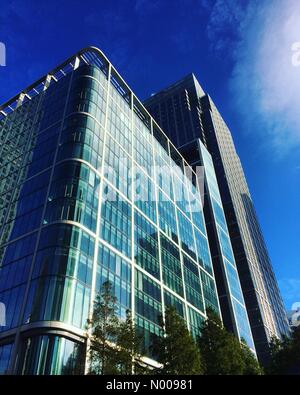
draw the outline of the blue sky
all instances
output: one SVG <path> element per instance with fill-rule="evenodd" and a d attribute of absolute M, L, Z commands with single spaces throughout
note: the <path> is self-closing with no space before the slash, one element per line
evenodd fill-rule
<path fill-rule="evenodd" d="M 286 306 L 289 310 L 293 302 L 300 302 L 299 218 L 300 186 L 300 68 L 291 60 L 298 54 L 292 51 L 292 45 L 300 41 L 300 2 L 296 0 L 88 0 L 39 1 L 34 0 L 0 0 L 0 39 L 7 47 L 7 67 L 0 67 L 0 103 L 5 101 L 82 47 L 93 45 L 103 50 L 141 100 L 192 71 L 204 88 L 212 97 L 233 133 L 238 152 L 241 158 Z"/>

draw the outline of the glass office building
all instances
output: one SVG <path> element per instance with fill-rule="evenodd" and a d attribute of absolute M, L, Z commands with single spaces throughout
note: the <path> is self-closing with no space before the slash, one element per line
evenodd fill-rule
<path fill-rule="evenodd" d="M 0 301 L 6 308 L 5 326 L 0 326 L 0 374 L 73 374 L 86 372 L 87 320 L 93 314 L 93 302 L 104 281 L 111 281 L 118 302 L 119 316 L 124 317 L 127 309 L 131 309 L 137 327 L 144 335 L 145 356 L 150 360 L 155 358 L 150 347 L 153 338 L 160 334 L 159 315 L 164 313 L 165 306 L 173 305 L 186 321 L 189 329 L 195 336 L 206 315 L 206 308 L 211 307 L 219 312 L 219 304 L 197 177 L 101 51 L 95 48 L 89 48 L 81 51 L 0 107 L 0 271 Z"/>
<path fill-rule="evenodd" d="M 260 361 L 263 365 L 268 362 L 269 352 L 269 342 L 272 336 L 289 335 L 288 322 L 280 293 L 249 190 L 242 166 L 230 131 L 212 100 L 204 91 L 192 73 L 181 80 L 152 96 L 145 101 L 145 106 L 178 148 L 185 146 L 199 137 L 212 157 L 235 258 L 256 349 Z M 188 160 L 190 154 L 186 148 L 184 155 Z"/>

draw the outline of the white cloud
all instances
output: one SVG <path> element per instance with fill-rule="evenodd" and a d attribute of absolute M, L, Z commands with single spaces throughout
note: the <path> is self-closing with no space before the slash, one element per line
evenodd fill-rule
<path fill-rule="evenodd" d="M 236 110 L 242 114 L 245 121 L 243 126 L 246 131 L 253 133 L 261 138 L 261 142 L 266 145 L 271 143 L 273 148 L 282 153 L 287 153 L 293 148 L 300 147 L 300 67 L 295 67 L 295 59 L 296 55 L 292 48 L 295 42 L 300 42 L 300 2 L 296 0 L 250 0 L 241 8 L 241 1 L 233 0 L 215 0 L 212 4 L 210 11 L 210 17 L 207 29 L 208 36 L 211 40 L 215 49 L 221 49 L 224 55 L 230 56 L 234 63 L 232 77 L 229 83 Z"/>

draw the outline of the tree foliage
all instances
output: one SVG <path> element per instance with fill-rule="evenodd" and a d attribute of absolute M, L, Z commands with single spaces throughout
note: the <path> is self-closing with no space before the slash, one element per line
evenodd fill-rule
<path fill-rule="evenodd" d="M 146 374 L 148 371 L 147 367 L 141 362 L 142 336 L 138 334 L 134 326 L 134 324 L 131 313 L 128 309 L 126 317 L 126 320 L 120 323 L 117 339 L 118 353 L 119 366 L 120 374 L 124 375 L 137 374 Z"/>
<path fill-rule="evenodd" d="M 272 338 L 270 345 L 270 350 L 271 360 L 269 365 L 266 370 L 267 374 L 273 375 L 277 375 L 300 374 L 300 327 L 298 327 L 292 332 L 291 337 L 282 336 L 284 337 L 280 340 L 277 338 Z"/>
<path fill-rule="evenodd" d="M 165 321 L 161 316 L 161 324 L 163 331 L 160 337 L 156 341 L 154 345 L 154 350 L 158 357 L 158 362 L 163 366 L 155 371 L 157 374 L 172 375 L 193 375 L 202 374 L 202 371 L 200 357 L 200 353 L 196 343 L 186 327 L 186 323 L 177 313 L 173 307 L 167 307 L 165 314 Z"/>
<path fill-rule="evenodd" d="M 243 374 L 244 375 L 263 375 L 264 373 L 256 358 L 251 350 L 250 350 L 248 346 L 244 344 L 241 344 L 241 351 L 244 365 Z"/>
<path fill-rule="evenodd" d="M 92 336 L 90 353 L 91 365 L 91 373 L 104 375 L 109 374 L 118 374 L 118 356 L 115 347 L 120 325 L 117 315 L 117 300 L 112 291 L 112 284 L 108 281 L 103 284 L 100 292 L 97 296 L 94 305 L 93 319 L 89 323 L 92 329 Z"/>
<path fill-rule="evenodd" d="M 212 310 L 208 309 L 207 313 L 208 317 L 201 327 L 198 342 L 201 354 L 204 374 L 209 375 L 244 375 L 249 374 L 254 375 L 261 374 L 261 370 L 254 355 L 246 345 L 240 343 L 236 337 L 225 329 L 218 315 Z"/>
<path fill-rule="evenodd" d="M 132 317 L 131 312 L 127 311 L 125 321 L 119 318 L 117 312 L 118 308 L 117 299 L 114 295 L 112 284 L 108 281 L 103 283 L 100 291 L 95 300 L 94 306 L 93 319 L 87 324 L 91 329 L 92 341 L 91 339 L 90 356 L 91 365 L 90 374 L 113 375 L 128 375 L 136 373 L 143 374 L 148 374 L 148 368 L 141 362 L 141 353 L 142 337 L 137 334 Z"/>
<path fill-rule="evenodd" d="M 200 329 L 200 335 L 197 343 L 189 332 L 184 319 L 178 315 L 174 307 L 168 307 L 165 312 L 165 317 L 160 316 L 160 322 L 162 329 L 161 335 L 154 341 L 153 350 L 161 367 L 151 371 L 142 361 L 141 351 L 142 347 L 142 336 L 137 333 L 130 311 L 127 311 L 126 320 L 121 320 L 117 315 L 118 305 L 111 283 L 107 281 L 103 285 L 95 301 L 93 317 L 89 324 L 91 331 L 91 343 L 90 354 L 91 366 L 90 373 L 105 375 L 110 374 L 115 375 L 120 374 L 124 375 L 153 373 L 167 375 L 198 375 L 202 374 L 211 375 L 257 375 L 262 373 L 255 356 L 246 345 L 240 343 L 237 338 L 226 330 L 217 314 L 213 310 L 208 310 L 208 317 Z M 283 349 L 290 349 L 290 341 L 286 340 L 286 344 L 279 343 L 274 341 L 273 350 L 274 360 L 273 371 L 278 370 L 278 359 L 286 365 Z M 299 356 L 299 332 L 297 336 L 298 342 L 298 358 Z"/>

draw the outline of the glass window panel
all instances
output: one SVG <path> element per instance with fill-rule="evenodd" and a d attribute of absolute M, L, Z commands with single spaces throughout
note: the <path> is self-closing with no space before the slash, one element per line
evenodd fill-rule
<path fill-rule="evenodd" d="M 158 248 L 158 230 L 148 221 L 142 215 L 135 211 L 135 262 L 144 269 L 150 273 L 150 274 L 159 279 L 160 277 L 159 255 Z"/>
<path fill-rule="evenodd" d="M 177 293 L 181 296 L 183 296 L 183 288 L 182 271 L 181 266 L 179 249 L 169 240 L 164 236 L 160 233 L 161 247 L 161 256 L 162 262 L 163 280 L 164 284 L 172 290 Z"/>
<path fill-rule="evenodd" d="M 131 258 L 131 241 L 132 223 L 131 204 L 124 200 L 120 194 L 107 185 L 104 187 L 104 194 L 101 213 L 101 227 L 100 234 L 101 238 L 109 243 L 129 258 Z"/>

